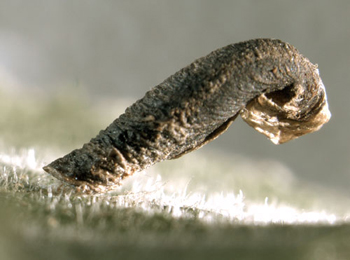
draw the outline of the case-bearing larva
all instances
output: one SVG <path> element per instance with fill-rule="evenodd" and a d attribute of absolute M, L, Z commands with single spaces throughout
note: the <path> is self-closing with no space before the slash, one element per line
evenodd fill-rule
<path fill-rule="evenodd" d="M 119 185 L 124 178 L 153 164 L 163 160 L 177 158 L 206 144 L 224 132 L 236 117 L 240 114 L 247 123 L 268 137 L 276 144 L 282 143 L 317 130 L 330 119 L 325 89 L 319 75 L 317 67 L 304 57 L 292 46 L 279 40 L 267 39 L 257 39 L 226 46 L 217 50 L 185 67 L 148 92 L 144 97 L 126 109 L 126 111 L 109 126 L 81 148 L 74 151 L 44 167 L 44 170 L 61 180 L 80 187 L 81 191 L 90 191 L 101 192 L 110 190 Z"/>

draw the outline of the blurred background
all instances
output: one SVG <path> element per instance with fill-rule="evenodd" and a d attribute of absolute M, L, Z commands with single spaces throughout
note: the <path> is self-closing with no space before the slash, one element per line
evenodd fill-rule
<path fill-rule="evenodd" d="M 68 0 L 46 1 L 0 0 L 0 91 L 13 93 L 24 102 L 29 93 L 42 97 L 42 101 L 66 93 L 78 93 L 92 106 L 97 102 L 103 100 L 106 109 L 110 110 L 116 105 L 111 103 L 113 99 L 129 100 L 125 107 L 143 96 L 145 92 L 197 58 L 226 45 L 254 38 L 277 38 L 289 42 L 314 63 L 318 64 L 323 81 L 326 87 L 332 118 L 320 131 L 279 146 L 273 144 L 238 119 L 223 136 L 201 149 L 205 152 L 222 152 L 227 155 L 234 154 L 255 159 L 273 159 L 287 166 L 299 180 L 310 182 L 350 194 L 348 187 L 350 183 L 349 165 L 350 151 L 348 131 L 350 117 L 348 103 L 350 92 L 348 85 L 350 78 L 349 68 L 350 52 L 348 47 L 350 40 L 350 2 L 346 0 L 330 1 L 324 0 L 302 1 L 255 1 L 251 0 L 239 1 L 180 0 L 176 1 L 151 0 L 147 1 L 72 1 Z M 43 119 L 37 123 L 38 130 L 48 122 Z M 56 121 L 57 126 L 64 123 L 64 116 Z M 36 145 L 29 142 L 26 147 Z M 116 117 L 122 111 L 116 111 Z"/>

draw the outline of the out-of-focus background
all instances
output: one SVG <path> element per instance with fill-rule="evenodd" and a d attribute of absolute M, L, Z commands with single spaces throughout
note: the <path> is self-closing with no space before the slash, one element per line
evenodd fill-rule
<path fill-rule="evenodd" d="M 17 83 L 19 96 L 23 90 L 46 92 L 51 95 L 58 95 L 60 91 L 75 88 L 84 89 L 88 97 L 114 97 L 130 99 L 130 103 L 143 96 L 145 92 L 197 58 L 228 44 L 259 37 L 279 38 L 292 44 L 314 63 L 318 64 L 322 78 L 326 87 L 332 116 L 331 121 L 318 132 L 301 138 L 284 145 L 276 146 L 241 122 L 235 122 L 228 132 L 212 143 L 206 146 L 205 150 L 216 149 L 253 158 L 273 158 L 287 165 L 299 178 L 303 179 L 349 192 L 350 177 L 349 168 L 350 149 L 348 133 L 350 115 L 347 104 L 350 95 L 348 86 L 350 79 L 349 67 L 350 53 L 348 46 L 350 39 L 350 2 L 321 0 L 309 1 L 216 1 L 202 0 L 180 1 L 67 1 L 37 1 L 5 0 L 0 2 L 0 83 L 11 80 L 13 85 L 5 84 L 14 88 Z"/>
<path fill-rule="evenodd" d="M 239 259 L 348 259 L 349 227 L 350 142 L 347 135 L 349 126 L 348 100 L 350 95 L 347 85 L 349 81 L 350 2 L 345 0 L 275 1 L 224 1 L 194 0 L 162 1 L 148 0 L 122 1 L 64 0 L 50 1 L 0 0 L 0 205 L 4 213 L 0 213 L 0 259 L 50 259 L 78 258 L 91 259 L 103 256 L 107 259 L 136 257 L 146 259 L 171 259 L 169 252 L 176 252 L 183 259 L 227 258 L 247 256 Z M 332 118 L 320 131 L 279 146 L 273 144 L 239 119 L 220 137 L 199 150 L 180 159 L 159 164 L 140 174 L 116 192 L 99 196 L 75 194 L 71 187 L 65 186 L 42 171 L 41 166 L 79 147 L 104 128 L 145 92 L 194 60 L 228 44 L 261 37 L 282 39 L 297 47 L 301 53 L 317 64 L 327 91 Z"/>

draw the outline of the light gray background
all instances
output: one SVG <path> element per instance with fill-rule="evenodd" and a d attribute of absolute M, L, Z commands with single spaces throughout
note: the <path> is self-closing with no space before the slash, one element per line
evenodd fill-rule
<path fill-rule="evenodd" d="M 312 181 L 348 192 L 350 183 L 349 166 L 350 153 L 348 136 L 349 118 L 349 90 L 348 86 L 350 79 L 349 62 L 350 58 L 350 1 L 328 1 L 324 0 L 304 1 L 255 1 L 251 0 L 233 1 L 192 0 L 162 1 L 95 1 L 91 0 L 77 1 L 68 0 L 36 1 L 0 0 L 0 69 L 10 74 L 26 88 L 41 89 L 54 94 L 65 88 L 78 86 L 86 88 L 91 95 L 122 97 L 137 99 L 142 97 L 146 91 L 195 59 L 205 55 L 213 50 L 228 44 L 259 37 L 279 38 L 292 44 L 313 62 L 319 64 L 321 75 L 327 90 L 330 107 L 333 116 L 330 122 L 320 131 L 283 145 L 276 146 L 239 120 L 222 137 L 206 146 L 204 150 L 214 149 L 243 155 L 258 159 L 276 159 L 288 166 L 301 179 Z"/>

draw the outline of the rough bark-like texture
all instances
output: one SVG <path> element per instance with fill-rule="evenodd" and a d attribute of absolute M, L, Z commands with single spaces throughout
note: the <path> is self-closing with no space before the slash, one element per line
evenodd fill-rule
<path fill-rule="evenodd" d="M 311 63 L 292 46 L 279 40 L 265 39 L 258 39 L 226 46 L 217 50 L 185 67 L 148 92 L 143 98 L 132 105 L 108 127 L 80 149 L 76 150 L 44 167 L 44 170 L 56 177 L 69 183 L 79 186 L 81 190 L 101 192 L 113 189 L 126 177 L 164 159 L 173 159 L 193 150 L 214 139 L 228 128 L 230 124 L 239 114 L 252 126 L 276 143 L 286 142 L 303 134 L 317 130 L 330 119 L 325 91 L 316 66 Z"/>

